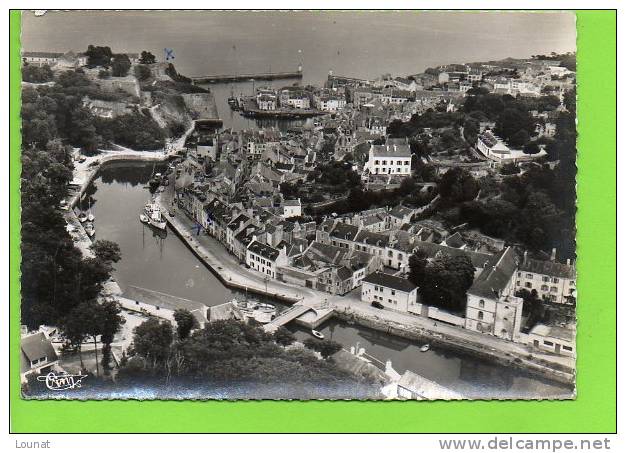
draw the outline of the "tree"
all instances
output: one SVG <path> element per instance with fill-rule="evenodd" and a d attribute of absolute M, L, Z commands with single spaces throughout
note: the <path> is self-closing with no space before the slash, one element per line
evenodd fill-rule
<path fill-rule="evenodd" d="M 135 352 L 149 361 L 155 363 L 164 361 L 169 357 L 173 340 L 173 333 L 171 323 L 166 320 L 160 320 L 157 318 L 151 318 L 134 328 L 133 347 Z"/>
<path fill-rule="evenodd" d="M 420 250 L 418 250 L 410 256 L 409 261 L 409 266 L 410 272 L 408 277 L 410 281 L 419 286 L 424 282 L 426 269 L 428 262 L 426 253 Z"/>
<path fill-rule="evenodd" d="M 500 136 L 506 141 L 510 141 L 512 146 L 521 146 L 528 141 L 531 132 L 535 131 L 535 122 L 529 112 L 515 107 L 506 107 L 498 117 L 495 130 L 496 134 Z"/>
<path fill-rule="evenodd" d="M 128 74 L 131 64 L 129 57 L 125 54 L 117 54 L 112 57 L 111 63 L 111 72 L 112 76 L 117 77 L 124 77 Z"/>
<path fill-rule="evenodd" d="M 121 309 L 119 303 L 112 301 L 104 301 L 99 307 L 101 319 L 101 341 L 103 345 L 102 353 L 103 351 L 102 364 L 106 375 L 110 369 L 111 349 L 111 344 L 113 341 L 115 335 L 126 321 L 121 314 Z"/>
<path fill-rule="evenodd" d="M 533 142 L 532 142 L 525 144 L 523 149 L 524 153 L 529 154 L 536 154 L 540 152 L 540 149 L 537 143 Z"/>
<path fill-rule="evenodd" d="M 280 326 L 273 334 L 274 340 L 277 344 L 284 346 L 288 346 L 292 344 L 296 339 L 294 335 L 286 328 L 284 326 Z"/>
<path fill-rule="evenodd" d="M 100 239 L 93 242 L 90 246 L 90 248 L 96 257 L 106 263 L 117 263 L 121 258 L 121 253 L 119 245 L 117 243 L 107 240 Z"/>
<path fill-rule="evenodd" d="M 113 55 L 111 50 L 109 46 L 104 47 L 100 46 L 89 45 L 87 51 L 84 53 L 87 57 L 87 66 L 93 67 L 100 66 L 107 67 L 111 64 L 111 59 Z"/>
<path fill-rule="evenodd" d="M 96 362 L 96 373 L 99 377 L 99 370 L 97 346 L 97 336 L 102 334 L 104 325 L 104 311 L 94 299 L 82 302 L 70 312 L 65 323 L 65 328 L 67 328 L 70 341 L 78 345 L 80 355 L 81 335 L 83 339 L 89 337 L 93 339 Z M 82 363 L 82 355 L 81 357 L 81 365 Z"/>
<path fill-rule="evenodd" d="M 424 266 L 424 258 L 418 257 L 412 259 L 413 265 L 409 264 L 411 269 L 410 278 L 419 288 L 425 303 L 445 308 L 458 312 L 464 310 L 466 298 L 466 293 L 472 284 L 475 270 L 470 258 L 465 254 L 454 256 L 443 254 Z"/>
<path fill-rule="evenodd" d="M 53 80 L 53 73 L 49 66 L 45 65 L 40 67 L 32 65 L 24 65 L 22 68 L 22 80 L 26 82 L 35 83 L 43 83 L 48 82 Z"/>
<path fill-rule="evenodd" d="M 478 184 L 471 174 L 465 169 L 458 167 L 454 167 L 446 172 L 441 178 L 439 185 L 439 193 L 444 198 L 454 202 L 460 202 L 472 200 L 477 196 L 479 188 Z"/>
<path fill-rule="evenodd" d="M 142 51 L 140 55 L 139 62 L 144 65 L 149 64 L 153 64 L 157 61 L 156 60 L 155 56 L 150 52 L 146 51 Z"/>
<path fill-rule="evenodd" d="M 177 325 L 176 327 L 179 340 L 183 340 L 187 338 L 192 330 L 197 324 L 196 320 L 191 312 L 185 309 L 176 309 L 173 315 Z"/>
<path fill-rule="evenodd" d="M 307 338 L 304 342 L 305 347 L 316 351 L 320 353 L 324 359 L 327 359 L 334 354 L 342 349 L 341 344 L 331 340 L 322 340 L 311 338 Z"/>
<path fill-rule="evenodd" d="M 152 75 L 150 68 L 142 64 L 135 66 L 134 71 L 135 77 L 140 81 L 145 81 L 149 79 Z"/>

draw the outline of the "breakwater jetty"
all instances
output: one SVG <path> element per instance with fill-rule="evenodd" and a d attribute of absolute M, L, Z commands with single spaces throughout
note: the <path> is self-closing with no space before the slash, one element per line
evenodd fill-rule
<path fill-rule="evenodd" d="M 286 79 L 301 79 L 303 75 L 302 71 L 298 70 L 299 71 L 285 72 L 278 72 L 258 73 L 242 74 L 220 75 L 211 75 L 190 77 L 193 84 L 204 83 L 217 83 L 240 82 L 252 80 L 263 80 L 268 81 Z"/>

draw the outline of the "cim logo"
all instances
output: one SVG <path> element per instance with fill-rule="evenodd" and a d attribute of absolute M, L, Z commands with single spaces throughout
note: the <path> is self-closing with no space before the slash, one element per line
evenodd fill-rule
<path fill-rule="evenodd" d="M 78 374 L 74 375 L 67 374 L 57 375 L 53 372 L 51 372 L 44 376 L 38 376 L 37 380 L 41 382 L 45 382 L 47 389 L 58 391 L 63 390 L 68 390 L 77 388 L 81 388 L 81 382 L 87 375 Z"/>

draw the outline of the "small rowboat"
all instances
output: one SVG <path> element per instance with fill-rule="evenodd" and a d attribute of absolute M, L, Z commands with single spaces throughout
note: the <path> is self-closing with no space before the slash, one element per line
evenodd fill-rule
<path fill-rule="evenodd" d="M 311 330 L 312 335 L 319 339 L 324 339 L 324 335 L 320 332 L 316 330 L 312 329 L 314 330 Z"/>
<path fill-rule="evenodd" d="M 420 348 L 421 353 L 422 352 L 426 352 L 430 349 L 430 345 L 428 344 L 426 344 L 424 345 Z"/>
<path fill-rule="evenodd" d="M 148 217 L 143 214 L 140 214 L 139 218 L 142 223 L 148 223 L 149 221 Z"/>

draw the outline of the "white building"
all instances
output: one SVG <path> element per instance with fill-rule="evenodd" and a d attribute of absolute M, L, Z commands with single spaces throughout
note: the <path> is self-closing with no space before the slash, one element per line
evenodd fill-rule
<path fill-rule="evenodd" d="M 302 215 L 302 207 L 300 198 L 293 200 L 283 200 L 282 207 L 283 211 L 281 215 L 283 218 L 298 217 Z"/>
<path fill-rule="evenodd" d="M 467 292 L 466 317 L 465 325 L 467 329 L 495 336 L 512 341 L 520 341 L 521 335 L 523 299 L 511 295 L 514 289 L 512 279 L 517 267 L 514 249 L 508 247 L 493 257 L 476 279 Z"/>
<path fill-rule="evenodd" d="M 387 308 L 407 313 L 408 311 L 417 312 L 421 312 L 421 303 L 418 302 L 417 291 L 418 287 L 408 280 L 403 278 L 377 271 L 365 277 L 362 281 L 362 289 L 361 300 L 369 304 L 377 302 Z"/>
<path fill-rule="evenodd" d="M 561 327 L 559 326 L 549 326 L 541 324 L 537 324 L 528 335 L 528 345 L 533 347 L 538 350 L 544 352 L 548 352 L 566 356 L 574 357 L 576 353 L 575 332 L 572 326 Z"/>
<path fill-rule="evenodd" d="M 365 167 L 372 175 L 389 175 L 410 176 L 411 172 L 411 152 L 408 144 L 388 144 L 382 145 L 370 145 L 369 157 Z"/>
<path fill-rule="evenodd" d="M 536 291 L 538 296 L 542 299 L 561 304 L 571 304 L 575 303 L 576 297 L 576 270 L 574 265 L 571 265 L 569 259 L 566 264 L 550 261 L 539 260 L 525 257 L 524 261 L 520 265 L 517 272 L 515 282 L 515 290 L 525 289 L 528 291 Z"/>
<path fill-rule="evenodd" d="M 505 143 L 490 130 L 485 130 L 484 132 L 478 135 L 476 147 L 484 156 L 498 164 L 516 163 L 524 161 L 530 161 L 544 156 L 547 154 L 544 150 L 540 150 L 537 154 L 526 154 L 521 150 L 509 148 Z"/>
<path fill-rule="evenodd" d="M 255 240 L 248 245 L 246 255 L 246 265 L 251 268 L 262 273 L 268 278 L 272 279 L 276 278 L 276 270 L 277 266 L 283 266 L 287 265 L 287 256 L 284 248 L 279 250 Z"/>

